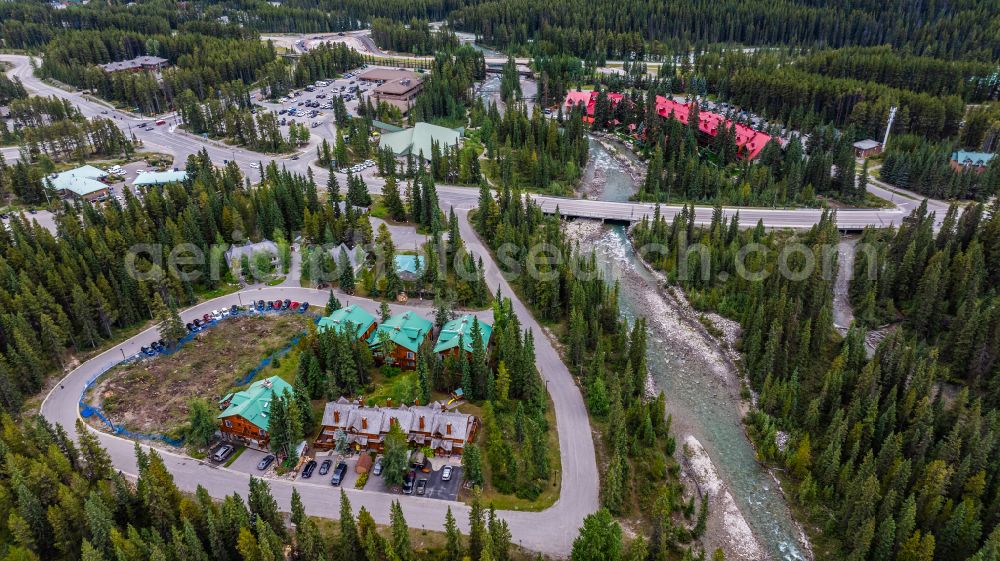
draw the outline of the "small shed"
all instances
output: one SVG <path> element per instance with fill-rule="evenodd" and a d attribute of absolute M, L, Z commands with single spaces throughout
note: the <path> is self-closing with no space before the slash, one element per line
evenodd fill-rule
<path fill-rule="evenodd" d="M 356 465 L 355 470 L 357 474 L 368 473 L 371 469 L 373 465 L 373 460 L 371 454 L 363 453 L 359 458 Z"/>
<path fill-rule="evenodd" d="M 875 155 L 881 153 L 882 149 L 882 144 L 876 140 L 866 139 L 854 143 L 853 146 L 856 158 L 867 158 Z"/>

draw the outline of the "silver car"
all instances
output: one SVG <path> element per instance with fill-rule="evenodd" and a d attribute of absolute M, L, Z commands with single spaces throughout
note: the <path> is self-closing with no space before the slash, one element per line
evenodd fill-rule
<path fill-rule="evenodd" d="M 212 460 L 216 462 L 223 462 L 231 456 L 235 449 L 232 445 L 224 444 L 215 451 L 212 456 Z"/>

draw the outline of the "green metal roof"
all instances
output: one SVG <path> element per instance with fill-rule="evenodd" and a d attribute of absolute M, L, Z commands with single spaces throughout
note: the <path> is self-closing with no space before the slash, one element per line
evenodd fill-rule
<path fill-rule="evenodd" d="M 375 323 L 375 318 L 365 310 L 354 304 L 335 311 L 328 316 L 321 319 L 318 324 L 318 331 L 321 332 L 331 329 L 340 334 L 349 324 L 355 326 L 356 332 L 356 337 L 360 338 L 364 335 L 373 323 Z"/>
<path fill-rule="evenodd" d="M 963 164 L 967 161 L 976 166 L 987 166 L 995 156 L 993 153 L 975 152 L 961 150 L 953 153 L 951 159 L 961 164 Z"/>
<path fill-rule="evenodd" d="M 373 126 L 385 132 L 391 133 L 392 132 L 398 132 L 403 130 L 403 128 L 398 126 L 376 120 L 373 120 L 372 123 Z"/>
<path fill-rule="evenodd" d="M 52 188 L 58 191 L 69 191 L 78 196 L 84 196 L 104 189 L 108 189 L 108 185 L 98 180 L 108 176 L 107 172 L 90 165 L 87 165 L 57 174 L 53 177 L 50 177 Z"/>
<path fill-rule="evenodd" d="M 377 328 L 368 339 L 368 344 L 376 348 L 379 343 L 379 333 L 384 332 L 388 334 L 390 340 L 412 352 L 417 352 L 426 335 L 433 329 L 433 323 L 411 311 L 408 311 L 402 314 L 393 316 L 381 324 Z"/>
<path fill-rule="evenodd" d="M 134 185 L 141 186 L 157 185 L 173 183 L 179 183 L 185 181 L 187 177 L 186 171 L 166 171 L 162 172 L 149 172 L 139 175 L 134 182 Z"/>
<path fill-rule="evenodd" d="M 412 255 L 408 254 L 401 255 L 395 255 L 394 262 L 396 273 L 408 273 L 415 276 L 418 272 L 418 268 L 421 271 L 425 269 L 423 256 Z"/>
<path fill-rule="evenodd" d="M 381 146 L 389 146 L 395 155 L 399 156 L 410 154 L 418 156 L 422 153 L 425 159 L 430 159 L 432 142 L 437 142 L 442 145 L 454 145 L 461 136 L 461 132 L 456 130 L 443 127 L 424 122 L 418 122 L 414 127 L 391 133 L 383 134 L 380 141 Z"/>
<path fill-rule="evenodd" d="M 463 350 L 472 353 L 472 327 L 476 318 L 471 314 L 466 314 L 447 323 L 443 326 L 434 349 L 435 354 L 457 347 L 461 341 Z M 492 330 L 492 326 L 483 322 L 478 322 L 484 347 L 488 346 Z"/>
<path fill-rule="evenodd" d="M 264 431 L 269 431 L 269 411 L 270 403 L 278 396 L 282 396 L 287 389 L 290 395 L 294 395 L 293 387 L 276 375 L 253 383 L 247 389 L 234 393 L 227 409 L 218 416 L 219 419 L 235 416 L 242 417 Z"/>

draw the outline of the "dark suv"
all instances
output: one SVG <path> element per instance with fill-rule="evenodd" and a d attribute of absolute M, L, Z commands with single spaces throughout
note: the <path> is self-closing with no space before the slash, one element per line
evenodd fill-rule
<path fill-rule="evenodd" d="M 347 471 L 347 464 L 344 462 L 340 462 L 335 469 L 331 481 L 332 486 L 340 486 L 344 479 L 346 475 Z"/>
<path fill-rule="evenodd" d="M 404 480 L 403 487 L 402 489 L 404 494 L 413 494 L 414 482 L 416 478 L 416 472 L 412 470 L 407 473 L 407 474 Z"/>

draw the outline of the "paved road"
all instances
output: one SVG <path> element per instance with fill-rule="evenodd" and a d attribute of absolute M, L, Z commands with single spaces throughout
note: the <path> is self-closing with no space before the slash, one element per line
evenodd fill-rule
<path fill-rule="evenodd" d="M 462 234 L 470 251 L 484 257 L 486 280 L 514 300 L 514 309 L 524 326 L 535 335 L 537 364 L 554 403 L 562 458 L 562 494 L 554 506 L 542 513 L 502 512 L 517 540 L 530 549 L 552 554 L 567 554 L 583 518 L 598 507 L 598 473 L 587 413 L 580 393 L 565 365 L 525 305 L 514 294 L 468 223 L 466 212 L 477 204 L 478 190 L 441 184 L 437 191 L 442 208 L 454 207 L 458 212 Z M 170 153 L 179 166 L 188 155 L 205 148 L 214 161 L 234 160 L 256 181 L 260 173 L 248 167 L 251 162 L 266 162 L 271 159 L 257 153 L 232 148 L 176 130 L 173 116 L 166 117 L 171 123 L 155 127 L 150 131 L 136 131 L 135 125 L 150 120 L 114 110 L 101 103 L 49 85 L 35 78 L 27 56 L 1 55 L 0 59 L 14 63 L 11 74 L 20 77 L 27 88 L 41 95 L 54 95 L 72 100 L 88 116 L 107 116 L 143 141 L 146 149 Z M 140 346 L 157 337 L 151 329 L 77 367 L 43 402 L 42 414 L 51 421 L 71 426 L 77 418 L 77 402 L 87 381 L 125 354 L 137 352 Z M 180 487 L 190 491 L 200 483 L 215 497 L 246 490 L 247 475 L 204 464 L 181 455 L 166 453 L 164 458 Z M 558 206 L 564 215 L 620 220 L 636 220 L 653 212 L 652 205 L 532 196 L 549 212 Z M 288 297 L 320 306 L 326 305 L 327 292 L 289 286 L 273 288 L 253 288 L 201 304 L 181 314 L 186 320 L 243 299 Z M 302 489 L 305 506 L 312 515 L 336 518 L 339 506 L 334 491 L 326 484 L 272 482 L 274 496 L 287 508 L 293 484 Z M 445 509 L 450 503 L 465 530 L 467 510 L 463 505 L 410 496 L 403 501 L 403 509 L 410 522 L 421 521 L 427 528 L 442 529 Z M 819 219 L 819 210 L 730 209 L 726 213 L 739 212 L 745 226 L 762 219 L 768 227 L 809 227 Z M 837 215 L 841 227 L 855 229 L 870 224 L 884 226 L 898 223 L 905 213 L 902 208 L 887 210 L 842 211 Z M 118 467 L 126 472 L 135 473 L 132 442 L 102 433 L 101 439 Z M 379 522 L 388 523 L 390 496 L 347 490 L 355 507 L 365 506 Z M 290 170 L 305 174 L 309 165 L 305 160 L 279 162 Z M 711 218 L 711 208 L 699 208 L 695 221 L 706 224 Z M 365 176 L 372 192 L 381 192 L 382 179 Z M 328 171 L 312 167 L 318 184 L 324 186 Z M 679 206 L 663 206 L 661 211 L 668 219 L 681 210 Z"/>
<path fill-rule="evenodd" d="M 111 109 L 104 104 L 75 92 L 69 92 L 47 84 L 33 75 L 29 57 L 21 55 L 0 55 L 0 59 L 14 64 L 9 74 L 19 77 L 27 88 L 41 95 L 54 95 L 72 100 L 88 116 L 100 115 L 114 119 L 124 130 L 133 132 L 144 144 L 144 149 L 162 152 L 175 156 L 175 165 L 180 166 L 189 155 L 206 148 L 213 161 L 235 160 L 253 182 L 260 178 L 259 170 L 250 168 L 251 163 L 275 160 L 291 171 L 303 173 L 312 168 L 318 185 L 325 185 L 329 170 L 309 165 L 310 158 L 295 160 L 270 157 L 262 154 L 228 146 L 183 132 L 175 126 L 175 117 L 167 115 L 169 123 L 145 132 L 134 125 L 151 120 Z M 531 195 L 548 212 L 557 206 L 565 216 L 585 217 L 608 220 L 638 220 L 653 213 L 653 204 L 622 203 Z M 913 199 L 897 196 L 871 183 L 868 188 L 880 196 L 894 199 L 901 204 L 895 208 L 871 210 L 840 210 L 837 216 L 838 225 L 844 230 L 857 230 L 869 225 L 883 227 L 899 224 L 916 203 Z M 767 227 L 807 228 L 818 221 L 821 211 L 813 209 L 726 208 L 727 217 L 738 210 L 744 225 L 751 225 L 762 219 Z M 475 188 L 438 185 L 439 199 L 443 207 L 473 208 L 479 195 Z M 700 207 L 696 214 L 696 223 L 710 223 L 712 211 L 710 207 Z M 380 193 L 383 180 L 367 174 L 364 179 L 373 193 Z M 669 220 L 682 209 L 679 205 L 661 206 L 661 213 Z M 938 202 L 934 207 L 947 208 L 947 203 Z"/>
<path fill-rule="evenodd" d="M 501 512 L 519 543 L 531 549 L 554 555 L 567 554 L 585 515 L 596 510 L 598 503 L 597 466 L 583 399 L 555 350 L 542 334 L 540 328 L 520 302 L 516 300 L 515 308 L 523 324 L 535 332 L 539 371 L 546 377 L 555 406 L 562 456 L 562 477 L 564 493 L 554 506 L 542 513 Z M 72 426 L 78 417 L 78 402 L 88 381 L 126 356 L 138 352 L 140 347 L 158 338 L 155 328 L 150 328 L 85 363 L 66 376 L 46 397 L 41 407 L 41 414 L 51 422 Z M 164 459 L 178 486 L 185 491 L 194 491 L 197 485 L 204 486 L 214 498 L 247 490 L 248 475 L 195 460 L 164 450 Z M 321 308 L 326 304 L 328 291 L 288 287 L 250 289 L 202 303 L 180 313 L 185 322 L 216 309 L 256 299 L 292 298 Z M 277 480 L 271 482 L 273 493 L 283 508 L 288 508 L 293 486 L 299 488 L 308 512 L 316 516 L 338 518 L 338 491 L 323 482 L 291 482 Z M 468 509 L 464 504 L 418 497 L 404 497 L 402 501 L 405 514 L 412 524 L 418 521 L 428 529 L 443 530 L 445 510 L 450 506 L 466 531 Z M 131 475 L 136 473 L 132 441 L 101 432 L 99 436 L 117 468 Z M 354 507 L 365 506 L 379 523 L 389 523 L 390 504 L 397 496 L 348 489 Z M 377 310 L 377 304 L 369 300 L 340 294 L 341 301 L 357 301 L 372 311 Z M 394 312 L 413 308 L 427 315 L 432 308 L 393 305 Z M 486 276 L 492 282 L 501 280 L 496 267 L 491 265 Z M 489 320 L 493 312 L 488 310 L 478 314 Z M 470 237 L 471 245 L 478 250 L 482 247 Z M 469 228 L 463 213 L 463 229 Z M 502 282 L 504 292 L 509 293 L 509 287 Z"/>

